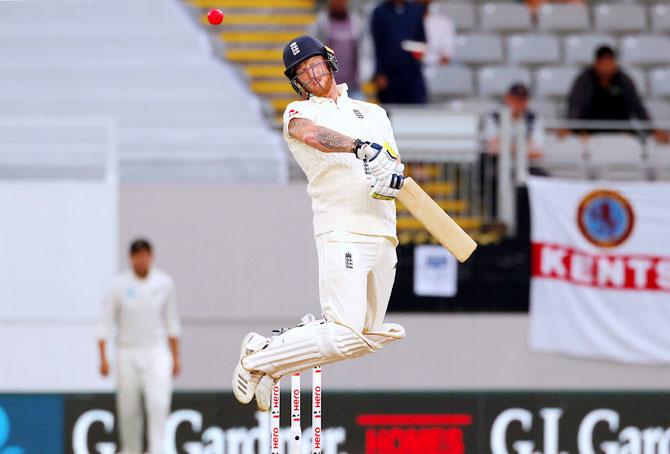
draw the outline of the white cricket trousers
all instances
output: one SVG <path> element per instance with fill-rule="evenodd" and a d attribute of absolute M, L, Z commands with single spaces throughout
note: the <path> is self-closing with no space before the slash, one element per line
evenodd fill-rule
<path fill-rule="evenodd" d="M 154 347 L 144 348 L 136 348 L 118 347 L 117 362 L 118 386 L 116 401 L 122 454 L 143 454 L 143 416 L 141 403 L 143 395 L 148 422 L 148 453 L 153 454 L 164 454 L 164 434 L 166 421 L 170 410 L 172 387 L 172 358 L 168 346 L 160 344 Z"/>
<path fill-rule="evenodd" d="M 366 235 L 340 231 L 335 231 L 318 235 L 316 241 L 319 269 L 319 290 L 323 316 L 327 320 L 344 324 L 360 332 L 378 330 L 382 325 L 395 279 L 397 260 L 395 238 Z"/>

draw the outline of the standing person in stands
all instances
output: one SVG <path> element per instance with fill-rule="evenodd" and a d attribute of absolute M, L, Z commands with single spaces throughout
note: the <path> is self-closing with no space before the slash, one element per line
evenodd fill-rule
<path fill-rule="evenodd" d="M 615 52 L 611 47 L 604 45 L 596 50 L 594 64 L 582 72 L 574 81 L 568 99 L 568 118 L 572 120 L 609 120 L 626 121 L 631 119 L 650 120 L 650 117 L 641 99 L 633 81 L 618 65 Z M 668 134 L 663 131 L 655 131 L 654 134 L 657 140 L 664 142 L 668 141 Z M 618 132 L 610 129 L 599 132 Z"/>
<path fill-rule="evenodd" d="M 427 92 L 422 70 L 422 62 L 409 51 L 403 49 L 403 41 L 426 42 L 426 35 L 423 22 L 424 10 L 423 5 L 405 0 L 385 0 L 373 11 L 371 21 L 371 28 L 375 49 L 376 67 L 374 80 L 380 102 L 384 103 L 407 104 L 423 104 L 427 102 Z"/>
<path fill-rule="evenodd" d="M 505 104 L 511 115 L 513 126 L 521 124 L 525 133 L 527 140 L 528 155 L 531 160 L 540 158 L 542 154 L 542 149 L 545 133 L 542 119 L 533 111 L 529 108 L 530 94 L 528 88 L 522 83 L 516 83 L 511 85 L 504 100 Z M 489 154 L 494 155 L 498 154 L 500 143 L 500 112 L 495 111 L 485 117 L 484 122 L 483 134 L 487 142 L 487 150 Z"/>
<path fill-rule="evenodd" d="M 337 56 L 341 68 L 338 74 L 338 80 L 349 87 L 349 96 L 355 99 L 362 99 L 360 79 L 360 67 L 359 62 L 361 54 L 361 48 L 364 43 L 366 27 L 360 15 L 349 7 L 349 0 L 329 0 L 326 7 L 318 14 L 317 19 L 310 33 L 333 50 Z"/>
<path fill-rule="evenodd" d="M 148 422 L 148 454 L 164 454 L 165 425 L 170 411 L 172 388 L 172 377 L 180 373 L 179 347 L 180 323 L 177 312 L 177 303 L 173 280 L 169 275 L 153 266 L 153 248 L 146 239 L 137 239 L 131 243 L 130 250 L 131 269 L 124 272 L 117 278 L 104 302 L 104 310 L 99 332 L 100 372 L 103 376 L 109 375 L 110 369 L 106 349 L 108 340 L 114 336 L 117 344 L 117 388 L 116 402 L 122 454 L 143 454 L 143 431 L 142 396 L 144 400 Z"/>

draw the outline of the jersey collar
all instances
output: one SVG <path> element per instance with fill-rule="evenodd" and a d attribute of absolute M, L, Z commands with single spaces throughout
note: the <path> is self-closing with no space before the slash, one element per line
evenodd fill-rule
<path fill-rule="evenodd" d="M 338 101 L 337 104 L 340 105 L 341 101 L 346 101 L 349 99 L 348 94 L 348 85 L 344 83 L 336 85 L 339 93 Z M 330 100 L 330 98 L 316 96 L 312 95 L 309 100 L 318 104 L 321 104 Z"/>

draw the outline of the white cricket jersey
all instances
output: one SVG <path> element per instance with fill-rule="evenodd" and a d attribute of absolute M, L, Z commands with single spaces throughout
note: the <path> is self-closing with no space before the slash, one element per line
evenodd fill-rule
<path fill-rule="evenodd" d="M 312 96 L 308 100 L 291 102 L 284 112 L 284 137 L 293 155 L 308 179 L 308 193 L 312 199 L 313 219 L 315 235 L 337 230 L 369 235 L 387 236 L 396 239 L 396 211 L 394 201 L 384 201 L 371 198 L 370 185 L 366 178 L 363 162 L 352 153 L 325 153 L 290 136 L 288 132 L 288 123 L 295 118 L 303 118 L 353 138 L 383 144 L 387 142 L 397 152 L 397 147 L 390 122 L 384 109 L 374 104 L 348 98 L 346 83 L 338 86 L 340 93 L 337 103 L 328 98 Z"/>
<path fill-rule="evenodd" d="M 109 293 L 104 301 L 103 316 L 99 329 L 99 335 L 102 340 L 111 338 L 116 327 L 116 334 L 117 344 L 122 347 L 152 347 L 160 343 L 166 343 L 168 337 L 176 337 L 180 335 L 181 327 L 177 312 L 177 304 L 175 288 L 172 278 L 164 272 L 152 267 L 145 279 L 138 278 L 132 270 L 125 271 L 116 279 Z"/>

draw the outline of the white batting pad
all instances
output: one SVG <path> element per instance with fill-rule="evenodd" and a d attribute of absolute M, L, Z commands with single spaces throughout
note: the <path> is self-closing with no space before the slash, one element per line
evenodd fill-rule
<path fill-rule="evenodd" d="M 289 330 L 271 340 L 267 347 L 243 358 L 242 363 L 246 369 L 262 371 L 276 378 L 299 371 L 305 370 L 317 365 L 323 365 L 347 359 L 352 359 L 378 350 L 388 343 L 405 337 L 405 329 L 399 324 L 384 324 L 379 331 L 362 334 L 346 326 L 336 323 L 323 320 L 317 320 Z"/>

